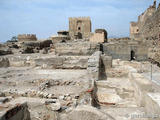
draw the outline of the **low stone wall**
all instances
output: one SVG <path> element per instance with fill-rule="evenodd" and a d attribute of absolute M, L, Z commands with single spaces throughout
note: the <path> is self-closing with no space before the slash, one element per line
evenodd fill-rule
<path fill-rule="evenodd" d="M 118 42 L 108 43 L 103 44 L 103 50 L 105 54 L 113 57 L 113 59 L 131 60 L 131 51 L 133 51 L 135 55 L 134 55 L 136 60 L 139 61 L 144 61 L 148 59 L 148 48 L 145 44 L 132 41 L 122 41 L 120 42 L 116 41 Z"/>
<path fill-rule="evenodd" d="M 8 58 L 7 58 L 3 57 L 5 58 L 0 58 L 0 68 L 3 67 L 9 67 L 10 66 Z"/>
<path fill-rule="evenodd" d="M 141 117 L 146 117 L 147 119 L 148 120 L 159 120 L 160 118 L 160 97 L 159 88 L 157 88 L 158 85 L 155 86 L 155 83 L 154 83 L 148 79 L 147 79 L 143 76 L 141 74 L 137 73 L 136 69 L 135 69 L 131 67 L 129 67 L 133 69 L 129 69 L 129 77 L 132 84 L 134 88 L 134 96 L 137 102 L 137 105 L 140 107 L 144 107 L 145 112 L 144 116 Z"/>
<path fill-rule="evenodd" d="M 100 79 L 101 59 L 101 54 L 103 54 L 99 51 L 95 52 L 92 56 L 91 55 L 88 61 L 88 65 L 87 69 L 90 82 L 89 88 L 88 91 L 90 94 L 90 105 L 95 106 L 97 106 L 96 95 L 97 89 L 95 80 L 96 81 Z"/>
<path fill-rule="evenodd" d="M 13 56 L 7 56 L 7 57 L 9 61 L 9 67 L 22 67 L 35 66 L 34 58 L 35 60 L 36 58 L 36 57 L 21 55 L 23 56 L 19 55 L 21 56 L 15 56 L 17 55 Z"/>
<path fill-rule="evenodd" d="M 152 82 L 145 78 L 141 75 L 138 73 L 131 72 L 130 74 L 129 72 L 129 77 L 132 84 L 135 89 L 134 94 L 135 98 L 137 102 L 137 105 L 141 107 L 144 107 L 145 105 L 145 101 L 146 101 L 145 97 L 148 92 L 152 92 L 153 91 L 152 86 Z"/>
<path fill-rule="evenodd" d="M 37 55 L 32 56 L 32 55 L 13 56 L 9 56 L 0 60 L 0 67 L 26 67 L 31 66 L 36 67 L 40 67 L 44 69 L 87 69 L 89 56 L 58 56 L 48 57 L 47 55 L 43 57 L 40 57 L 38 53 Z M 7 61 L 8 59 L 8 63 Z"/>
<path fill-rule="evenodd" d="M 100 74 L 100 69 L 101 65 L 100 67 L 101 63 L 101 52 L 99 51 L 97 52 L 96 52 L 90 57 L 88 61 L 88 65 L 87 69 L 89 74 L 90 79 L 97 80 L 99 80 Z"/>
<path fill-rule="evenodd" d="M 36 53 L 41 52 L 39 51 L 45 48 L 49 48 L 51 45 L 52 43 L 53 45 L 52 40 L 43 40 L 41 41 L 26 41 L 18 44 L 18 45 L 21 49 L 21 51 L 23 54 L 32 53 Z"/>
<path fill-rule="evenodd" d="M 51 36 L 50 39 L 51 39 L 53 43 L 63 42 L 64 41 L 65 42 L 71 39 L 70 38 L 68 35 L 53 35 L 55 36 Z"/>
<path fill-rule="evenodd" d="M 60 69 L 85 69 L 87 68 L 88 60 L 88 56 L 56 56 L 58 57 L 46 58 L 42 58 L 36 59 L 34 60 L 35 64 L 35 66 L 42 66 L 44 68 Z"/>
<path fill-rule="evenodd" d="M 91 105 L 96 107 L 100 107 L 99 106 L 97 99 L 97 88 L 96 81 L 97 81 L 101 80 L 104 76 L 105 70 L 110 68 L 111 66 L 112 68 L 112 57 L 104 55 L 105 54 L 101 55 L 103 54 L 99 51 L 95 52 L 92 56 L 91 55 L 88 61 L 88 66 L 87 68 L 88 74 L 90 81 L 90 85 L 89 92 L 91 92 Z"/>
<path fill-rule="evenodd" d="M 2 44 L 0 44 L 0 56 L 10 54 L 12 54 L 12 50 L 6 45 Z"/>
<path fill-rule="evenodd" d="M 160 118 L 160 93 L 147 93 L 146 97 L 145 98 L 145 109 L 148 116 L 149 117 L 151 117 L 147 120 L 154 120 L 152 119 L 157 120 L 159 120 Z"/>
<path fill-rule="evenodd" d="M 105 71 L 110 68 L 112 67 L 112 57 L 110 56 L 102 55 L 101 59 L 102 57 L 102 62 L 104 66 L 105 70 Z"/>
<path fill-rule="evenodd" d="M 99 51 L 100 47 L 100 45 L 98 44 L 86 42 L 72 42 L 68 43 L 59 43 L 55 44 L 55 50 L 56 54 L 63 55 L 83 55 L 81 56 L 86 55 L 92 55 L 94 52 Z"/>
<path fill-rule="evenodd" d="M 61 120 L 113 120 L 109 115 L 105 114 L 102 112 L 98 110 L 98 109 L 88 105 L 82 105 L 80 106 L 79 106 L 76 108 L 71 112 L 65 115 Z"/>
<path fill-rule="evenodd" d="M 29 114 L 27 103 L 22 104 L 18 105 L 17 105 L 14 107 L 5 112 L 4 114 L 0 116 L 0 120 L 31 120 L 30 117 L 30 112 Z"/>
<path fill-rule="evenodd" d="M 151 49 L 150 47 L 149 50 L 148 56 L 151 62 L 157 64 L 157 66 L 160 66 L 160 50 L 159 46 L 154 47 L 154 45 Z"/>

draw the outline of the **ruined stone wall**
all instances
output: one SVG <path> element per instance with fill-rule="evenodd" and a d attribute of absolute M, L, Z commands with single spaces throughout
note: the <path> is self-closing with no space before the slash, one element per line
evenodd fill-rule
<path fill-rule="evenodd" d="M 100 45 L 95 43 L 85 42 L 72 42 L 68 43 L 59 43 L 55 44 L 55 50 L 56 54 L 63 55 L 83 55 L 81 56 L 86 55 L 92 55 L 94 52 L 99 50 L 100 49 Z"/>
<path fill-rule="evenodd" d="M 45 69 L 47 68 L 54 69 L 87 69 L 88 61 L 89 56 L 55 56 L 57 57 L 45 58 L 39 58 L 34 60 L 34 65 L 36 66 L 40 66 Z"/>
<path fill-rule="evenodd" d="M 90 57 L 88 61 L 88 65 L 87 69 L 89 74 L 90 79 L 95 80 L 99 80 L 100 76 L 101 62 L 101 54 L 103 54 L 99 51 L 96 52 Z"/>
<path fill-rule="evenodd" d="M 18 35 L 18 40 L 19 42 L 32 41 L 37 41 L 37 38 L 35 34 L 22 34 Z"/>
<path fill-rule="evenodd" d="M 88 61 L 89 56 L 47 56 L 41 57 L 38 53 L 37 56 L 33 56 L 28 54 L 29 55 L 13 56 L 7 56 L 0 59 L 0 68 L 3 67 L 24 67 L 29 66 L 36 67 L 36 66 L 40 67 L 44 69 L 87 69 Z"/>
<path fill-rule="evenodd" d="M 147 48 L 145 43 L 144 43 L 133 41 L 129 40 L 131 41 L 123 41 L 115 42 L 107 43 L 103 44 L 103 50 L 105 54 L 113 57 L 113 59 L 115 59 L 130 60 L 131 58 L 131 51 L 134 51 L 136 60 L 140 61 L 147 60 L 148 56 L 147 57 L 148 51 L 147 53 L 148 49 L 149 48 Z M 116 40 L 111 40 L 114 41 Z"/>
<path fill-rule="evenodd" d="M 71 38 L 71 39 L 75 39 L 79 38 L 77 39 L 85 38 L 89 38 L 91 30 L 91 21 L 89 17 L 79 17 L 77 18 L 69 18 L 69 34 Z"/>
<path fill-rule="evenodd" d="M 0 44 L 0 56 L 10 54 L 12 54 L 12 50 L 6 45 L 4 44 Z"/>
<path fill-rule="evenodd" d="M 90 94 L 90 99 L 91 97 L 90 102 L 90 103 L 92 106 L 96 106 L 97 105 L 96 96 L 97 88 L 95 83 L 100 79 L 101 73 L 101 57 L 102 53 L 99 51 L 96 52 L 90 56 L 90 58 L 88 60 L 88 65 L 87 69 L 90 82 L 89 87 L 88 93 L 89 92 Z"/>
<path fill-rule="evenodd" d="M 138 28 L 140 29 L 145 25 L 145 21 L 155 13 L 156 9 L 156 5 L 154 3 L 154 5 L 149 7 L 146 11 L 139 16 L 137 26 L 138 24 Z M 140 31 L 141 30 L 139 30 L 139 31 Z"/>
<path fill-rule="evenodd" d="M 8 58 L 2 57 L 0 59 L 0 68 L 3 67 L 9 67 L 9 62 Z"/>
<path fill-rule="evenodd" d="M 29 110 L 28 112 L 28 108 L 27 103 L 23 103 L 25 104 L 20 104 L 16 106 L 15 106 L 2 114 L 2 116 L 0 113 L 0 120 L 31 120 Z"/>
<path fill-rule="evenodd" d="M 138 34 L 133 34 L 136 36 L 130 36 L 134 39 L 137 39 L 141 41 L 144 41 L 145 42 L 147 47 L 148 47 L 148 57 L 152 60 L 156 62 L 160 62 L 160 51 L 159 47 L 160 43 L 160 8 L 159 6 L 156 10 L 156 2 L 154 2 L 153 6 L 151 6 L 140 16 L 139 17 L 137 24 L 138 30 L 139 28 Z M 133 35 L 132 32 L 131 35 Z"/>
<path fill-rule="evenodd" d="M 104 43 L 106 41 L 104 33 L 94 33 L 90 38 L 90 42 L 97 43 Z"/>
<path fill-rule="evenodd" d="M 115 43 L 113 42 L 120 43 L 126 43 L 132 40 L 128 37 L 123 37 L 125 38 L 109 38 L 108 41 L 110 43 Z"/>
<path fill-rule="evenodd" d="M 154 5 L 149 6 L 149 8 L 147 8 L 147 10 L 139 16 L 138 17 L 138 21 L 136 22 L 131 22 L 130 25 L 130 38 L 137 40 L 139 40 L 143 35 L 143 27 L 146 26 L 146 21 L 153 16 L 156 11 L 156 1 L 152 4 Z"/>
<path fill-rule="evenodd" d="M 159 120 L 159 115 L 160 113 L 159 108 L 160 110 L 159 100 L 160 96 L 159 92 L 159 88 L 155 88 L 154 82 L 148 79 L 141 74 L 134 68 L 130 66 L 127 67 L 129 68 L 127 68 L 129 72 L 128 74 L 129 78 L 130 81 L 134 89 L 134 97 L 136 100 L 137 106 L 142 107 L 144 107 L 145 114 L 148 115 L 148 120 L 154 120 L 152 119 Z"/>
<path fill-rule="evenodd" d="M 160 14 L 159 16 L 160 10 L 159 9 L 150 17 L 148 17 L 144 23 L 145 25 L 144 26 L 139 28 L 140 32 L 141 32 L 142 36 L 143 39 L 151 41 L 157 39 L 158 39 L 159 35 L 158 37 L 159 28 L 159 24 L 160 20 L 159 22 Z"/>
<path fill-rule="evenodd" d="M 102 63 L 104 66 L 105 71 L 108 71 L 106 70 L 112 67 L 112 56 L 106 56 L 104 53 L 101 57 L 102 59 Z"/>
<path fill-rule="evenodd" d="M 129 77 L 132 84 L 134 88 L 134 92 L 135 90 L 134 94 L 135 98 L 137 101 L 137 105 L 141 107 L 144 107 L 145 105 L 145 103 L 146 99 L 144 99 L 146 94 L 148 93 L 146 92 L 151 92 L 153 91 L 152 86 L 152 85 L 151 81 L 150 81 L 143 76 L 136 72 L 133 72 L 133 71 L 129 73 Z"/>
<path fill-rule="evenodd" d="M 64 42 L 68 41 L 69 39 L 70 41 L 70 37 L 67 35 L 53 35 L 55 36 L 51 36 L 50 39 L 51 39 L 53 43 Z"/>
<path fill-rule="evenodd" d="M 130 38 L 135 38 L 133 39 L 137 38 L 139 32 L 139 28 L 138 27 L 137 22 L 131 22 L 130 25 Z"/>
<path fill-rule="evenodd" d="M 141 29 L 142 34 L 143 34 L 142 38 L 148 43 L 149 47 L 149 51 L 148 51 L 149 53 L 148 54 L 149 58 L 153 59 L 155 61 L 160 62 L 159 55 L 160 57 L 159 51 L 160 51 L 159 47 L 160 43 L 160 26 L 159 28 L 160 24 L 160 9 L 158 8 L 154 15 L 146 20 L 145 23 L 145 24 Z"/>

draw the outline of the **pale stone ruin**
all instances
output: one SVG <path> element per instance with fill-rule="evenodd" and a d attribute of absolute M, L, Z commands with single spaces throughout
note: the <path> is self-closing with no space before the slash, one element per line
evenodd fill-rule
<path fill-rule="evenodd" d="M 44 40 L 40 40 L 33 34 L 28 34 L 18 35 L 18 41 L 9 41 L 0 45 L 0 120 L 160 120 L 160 70 L 159 41 L 160 37 L 159 20 L 160 7 L 156 8 L 156 0 L 153 5 L 148 8 L 143 14 L 138 17 L 138 22 L 131 22 L 130 31 L 130 38 L 107 38 L 108 32 L 102 28 L 96 29 L 94 34 L 92 33 L 91 26 L 91 20 L 89 17 L 69 18 L 69 31 L 64 30 L 58 31 L 58 35 L 54 35 Z"/>

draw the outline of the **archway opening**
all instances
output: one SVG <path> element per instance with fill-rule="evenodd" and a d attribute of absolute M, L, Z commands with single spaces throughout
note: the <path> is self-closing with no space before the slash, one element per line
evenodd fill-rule
<path fill-rule="evenodd" d="M 78 39 L 82 39 L 82 33 L 78 32 L 78 37 L 77 35 Z"/>
<path fill-rule="evenodd" d="M 78 30 L 81 30 L 81 27 L 78 27 Z"/>
<path fill-rule="evenodd" d="M 137 59 L 135 57 L 135 53 L 132 49 L 131 54 L 131 58 L 130 59 L 131 61 Z"/>

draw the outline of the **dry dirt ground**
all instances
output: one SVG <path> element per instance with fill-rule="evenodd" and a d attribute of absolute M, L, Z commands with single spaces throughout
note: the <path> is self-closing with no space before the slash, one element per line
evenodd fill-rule
<path fill-rule="evenodd" d="M 87 70 L 81 69 L 83 70 L 53 69 L 45 69 L 29 67 L 10 67 L 8 68 L 0 68 L 0 91 L 7 95 L 17 99 L 17 101 L 27 101 L 29 105 L 32 120 L 43 120 L 47 115 L 51 117 L 45 120 L 50 120 L 59 116 L 58 113 L 54 112 L 47 108 L 44 104 L 46 100 L 57 99 L 60 103 L 62 107 L 67 107 L 65 112 L 70 111 L 73 105 L 68 104 L 77 104 L 73 102 L 77 100 L 76 97 L 80 96 L 83 92 L 87 90 L 89 84 L 89 80 Z M 97 88 L 97 98 L 100 103 L 99 106 L 99 111 L 110 116 L 114 120 L 147 120 L 147 118 L 134 118 L 133 114 L 134 115 L 144 115 L 144 108 L 140 107 L 136 104 L 136 100 L 134 97 L 134 89 L 129 79 L 127 70 L 129 66 L 135 68 L 137 72 L 143 75 L 147 78 L 150 78 L 150 68 L 151 66 L 149 62 L 139 62 L 133 61 L 131 62 L 127 61 L 113 60 L 113 68 L 106 70 L 107 79 L 98 81 L 96 82 Z M 152 81 L 159 83 L 160 74 L 159 76 L 160 69 L 157 66 L 153 65 L 153 74 Z M 110 103 L 115 103 L 110 105 L 104 105 L 105 102 Z M 55 107 L 52 109 L 56 109 Z"/>
<path fill-rule="evenodd" d="M 9 68 L 1 68 L 0 71 L 0 91 L 4 91 L 17 92 L 17 93 L 22 94 L 28 91 L 33 91 L 37 92 L 41 91 L 54 94 L 57 95 L 74 94 L 78 94 L 88 87 L 88 82 L 87 71 L 85 70 L 58 70 L 60 69 L 54 70 L 48 69 L 46 70 L 37 68 L 25 67 L 11 67 Z"/>

